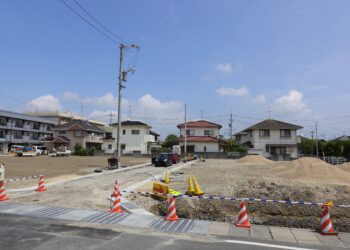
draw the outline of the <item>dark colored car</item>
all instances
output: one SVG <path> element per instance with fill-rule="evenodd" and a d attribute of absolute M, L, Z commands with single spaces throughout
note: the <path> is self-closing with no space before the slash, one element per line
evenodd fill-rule
<path fill-rule="evenodd" d="M 155 165 L 157 167 L 161 167 L 161 166 L 165 167 L 172 166 L 172 161 L 170 156 L 169 153 L 161 153 L 155 160 L 154 166 Z"/>
<path fill-rule="evenodd" d="M 170 159 L 171 157 L 172 164 L 176 164 L 180 162 L 180 158 L 178 154 L 176 153 L 169 153 Z"/>

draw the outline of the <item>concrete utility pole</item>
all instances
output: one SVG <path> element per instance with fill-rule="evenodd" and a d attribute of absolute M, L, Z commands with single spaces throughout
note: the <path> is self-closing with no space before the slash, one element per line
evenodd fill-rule
<path fill-rule="evenodd" d="M 233 138 L 232 134 L 233 132 L 233 120 L 232 113 L 231 111 L 230 118 L 230 125 L 229 123 L 230 131 L 230 143 L 232 147 L 232 142 Z"/>
<path fill-rule="evenodd" d="M 112 126 L 112 120 L 115 115 L 112 113 L 112 110 L 109 115 L 110 120 L 109 125 Z"/>
<path fill-rule="evenodd" d="M 201 110 L 200 111 L 200 118 L 202 121 L 203 117 L 203 112 L 205 111 Z"/>
<path fill-rule="evenodd" d="M 184 120 L 185 118 L 184 133 L 184 153 L 186 157 L 187 154 L 187 106 L 185 102 L 185 115 Z"/>
<path fill-rule="evenodd" d="M 121 153 L 121 146 L 120 142 L 121 130 L 121 109 L 122 89 L 125 88 L 122 83 L 127 81 L 127 73 L 129 72 L 134 73 L 135 69 L 131 68 L 127 69 L 129 70 L 124 70 L 123 67 L 123 62 L 124 50 L 128 48 L 134 48 L 139 49 L 138 45 L 131 44 L 133 45 L 128 45 L 120 44 L 119 48 L 120 50 L 120 60 L 119 71 L 118 92 L 118 113 L 117 115 L 118 119 L 117 140 L 117 155 L 118 163 L 117 167 L 119 168 L 120 167 Z"/>
<path fill-rule="evenodd" d="M 319 157 L 318 146 L 318 125 L 316 120 L 315 126 L 315 130 L 316 144 L 316 153 L 317 159 Z"/>

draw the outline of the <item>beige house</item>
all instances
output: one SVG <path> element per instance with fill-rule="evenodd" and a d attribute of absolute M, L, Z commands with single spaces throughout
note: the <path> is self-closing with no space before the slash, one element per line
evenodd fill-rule
<path fill-rule="evenodd" d="M 298 140 L 297 131 L 303 127 L 296 125 L 271 119 L 268 119 L 256 124 L 249 127 L 236 134 L 235 133 L 236 141 L 239 145 L 246 146 L 248 150 L 248 154 L 259 154 L 268 158 L 276 160 L 287 160 L 299 157 L 298 156 L 297 146 Z"/>
<path fill-rule="evenodd" d="M 105 131 L 87 121 L 79 120 L 73 120 L 69 122 L 59 125 L 54 128 L 54 136 L 47 140 L 43 141 L 44 145 L 50 150 L 54 148 L 58 148 L 63 146 L 65 147 L 69 147 L 72 152 L 74 152 L 74 148 L 77 143 L 81 144 L 83 148 L 88 149 L 93 147 L 99 149 L 100 149 L 103 142 Z"/>
<path fill-rule="evenodd" d="M 223 152 L 224 150 L 225 141 L 222 140 L 222 136 L 220 134 L 221 125 L 210 122 L 203 120 L 193 121 L 187 122 L 185 127 L 185 122 L 176 126 L 180 129 L 179 145 L 181 146 L 181 152 L 184 152 L 185 138 L 186 134 L 186 145 L 187 153 L 192 153 L 215 152 Z"/>

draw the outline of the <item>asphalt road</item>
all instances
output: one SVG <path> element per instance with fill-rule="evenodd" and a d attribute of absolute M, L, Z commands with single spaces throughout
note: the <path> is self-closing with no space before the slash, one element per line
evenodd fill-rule
<path fill-rule="evenodd" d="M 12 250 L 13 249 L 19 250 L 23 249 L 28 250 L 33 249 L 37 250 L 58 249 L 138 249 L 150 249 L 154 250 L 161 249 L 181 250 L 188 249 L 198 249 L 202 250 L 211 249 L 233 249 L 242 250 L 273 249 L 290 249 L 294 250 L 313 249 L 335 249 L 333 248 L 324 248 L 308 246 L 304 248 L 300 245 L 288 245 L 281 243 L 276 243 L 266 242 L 264 243 L 238 239 L 197 237 L 188 235 L 158 235 L 154 232 L 136 233 L 116 231 L 108 229 L 100 229 L 71 226 L 66 222 L 54 220 L 35 218 L 0 214 L 0 249 Z"/>

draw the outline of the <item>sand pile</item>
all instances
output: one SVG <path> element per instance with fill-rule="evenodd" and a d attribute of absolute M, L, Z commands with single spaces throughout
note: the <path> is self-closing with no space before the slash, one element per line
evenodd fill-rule
<path fill-rule="evenodd" d="M 236 161 L 240 163 L 257 164 L 265 164 L 272 163 L 274 162 L 260 155 L 248 155 L 243 157 Z"/>
<path fill-rule="evenodd" d="M 350 162 L 346 162 L 348 163 L 344 163 L 342 164 L 336 165 L 336 167 L 344 171 L 349 172 L 350 172 Z M 350 183 L 350 180 L 349 181 Z"/>
<path fill-rule="evenodd" d="M 281 166 L 274 169 L 277 176 L 289 179 L 294 180 L 309 182 L 333 184 L 337 184 L 350 185 L 350 173 L 343 170 L 335 166 L 329 164 L 319 159 L 308 157 L 303 157 Z"/>

